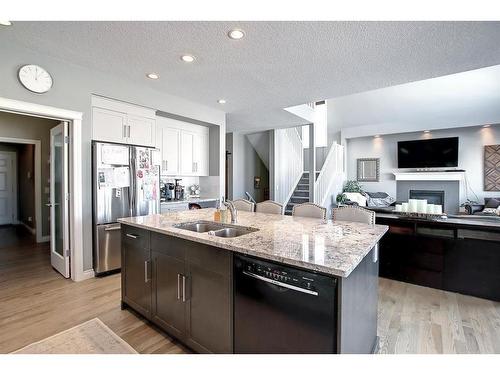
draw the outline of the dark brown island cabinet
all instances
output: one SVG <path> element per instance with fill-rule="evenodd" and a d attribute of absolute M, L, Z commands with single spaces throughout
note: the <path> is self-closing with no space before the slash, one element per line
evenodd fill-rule
<path fill-rule="evenodd" d="M 196 352 L 201 353 L 234 353 L 234 337 L 233 254 L 236 259 L 236 253 L 219 248 L 132 226 L 122 224 L 122 309 L 129 307 Z M 377 326 L 378 268 L 377 250 L 375 247 L 347 278 L 328 276 L 336 279 L 332 284 L 331 292 L 335 297 L 334 333 L 331 338 L 334 353 L 372 353 L 378 350 Z M 294 348 L 287 348 L 287 352 L 294 352 Z M 240 326 L 246 322 L 237 322 Z"/>
<path fill-rule="evenodd" d="M 377 215 L 377 224 L 389 225 L 389 230 L 380 243 L 380 276 L 420 285 L 497 301 L 500 301 L 500 224 L 483 220 L 451 219 L 440 221 L 398 218 L 393 215 Z"/>

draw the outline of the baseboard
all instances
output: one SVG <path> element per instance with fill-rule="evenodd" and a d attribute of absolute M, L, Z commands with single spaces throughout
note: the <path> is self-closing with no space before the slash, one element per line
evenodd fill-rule
<path fill-rule="evenodd" d="M 73 280 L 78 282 L 81 281 L 89 279 L 95 277 L 95 273 L 93 269 L 89 269 L 91 270 L 86 270 L 81 273 L 77 278 L 74 278 L 72 277 Z"/>
<path fill-rule="evenodd" d="M 21 221 L 18 221 L 18 224 L 24 226 L 32 235 L 36 235 L 36 229 L 31 227 L 25 223 Z"/>
<path fill-rule="evenodd" d="M 46 235 L 48 236 L 43 236 L 38 240 L 37 238 L 37 242 L 40 243 L 46 242 L 50 242 L 50 235 Z"/>

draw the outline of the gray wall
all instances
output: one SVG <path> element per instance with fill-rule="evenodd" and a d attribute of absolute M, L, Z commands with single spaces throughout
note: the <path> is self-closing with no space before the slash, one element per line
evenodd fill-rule
<path fill-rule="evenodd" d="M 15 138 L 21 138 L 41 141 L 41 190 L 42 220 L 41 227 L 43 236 L 49 235 L 50 231 L 49 212 L 50 209 L 45 205 L 49 200 L 49 195 L 45 193 L 45 188 L 49 188 L 50 166 L 49 162 L 50 152 L 50 129 L 58 125 L 58 121 L 3 112 L 0 112 L 0 137 Z"/>
<path fill-rule="evenodd" d="M 246 198 L 245 193 L 247 191 L 252 195 L 257 202 L 264 201 L 264 190 L 269 187 L 269 172 L 253 147 L 247 138 L 245 134 L 233 132 L 227 134 L 226 142 L 231 145 L 225 149 L 232 153 L 230 163 L 228 163 L 229 173 L 232 176 L 228 179 L 231 183 L 228 194 L 229 199 Z M 260 189 L 254 189 L 254 176 L 261 176 L 261 185 Z"/>
<path fill-rule="evenodd" d="M 159 81 L 155 82 L 146 80 L 144 71 L 131 71 L 129 76 L 114 76 L 95 71 L 57 59 L 51 57 L 49 53 L 42 54 L 31 51 L 9 42 L 3 42 L 0 63 L 0 96 L 6 98 L 13 99 L 77 111 L 83 113 L 82 145 L 83 191 L 83 201 L 84 269 L 92 269 L 92 227 L 91 198 L 91 95 L 96 94 L 196 119 L 214 124 L 225 126 L 225 113 L 157 90 L 158 85 L 167 85 Z M 42 95 L 33 94 L 22 87 L 18 82 L 17 73 L 19 66 L 26 63 L 36 63 L 48 70 L 53 76 L 54 84 L 50 92 Z"/>
<path fill-rule="evenodd" d="M 363 188 L 367 191 L 384 191 L 396 198 L 396 182 L 392 173 L 398 171 L 405 171 L 397 169 L 397 142 L 407 140 L 459 136 L 459 169 L 466 169 L 466 175 L 471 189 L 478 195 L 481 203 L 485 197 L 498 196 L 498 192 L 488 192 L 484 191 L 483 171 L 484 145 L 500 144 L 500 125 L 487 128 L 473 127 L 432 131 L 428 136 L 422 132 L 412 133 L 384 135 L 379 138 L 369 137 L 355 138 L 347 140 L 347 179 L 356 179 L 356 158 L 380 158 L 380 182 L 370 182 L 362 183 Z M 465 196 L 465 189 L 461 188 L 461 204 L 467 198 L 474 199 L 474 195 Z"/>

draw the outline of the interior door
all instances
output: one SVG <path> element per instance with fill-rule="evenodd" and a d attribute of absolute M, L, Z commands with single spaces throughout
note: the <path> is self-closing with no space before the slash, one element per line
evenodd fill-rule
<path fill-rule="evenodd" d="M 14 199 L 13 182 L 13 164 L 12 153 L 8 152 L 0 152 L 0 225 L 11 224 L 13 221 L 13 203 Z"/>
<path fill-rule="evenodd" d="M 48 205 L 50 208 L 50 232 L 51 262 L 52 266 L 66 278 L 70 278 L 69 259 L 70 252 L 69 243 L 69 194 L 68 171 L 68 150 L 69 146 L 68 129 L 68 123 L 64 122 L 51 129 L 50 156 L 50 202 Z"/>

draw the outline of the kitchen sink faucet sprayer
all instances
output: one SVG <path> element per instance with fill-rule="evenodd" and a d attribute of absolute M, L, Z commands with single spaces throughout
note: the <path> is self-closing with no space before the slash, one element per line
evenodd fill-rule
<path fill-rule="evenodd" d="M 231 224 L 236 224 L 237 222 L 237 210 L 232 201 L 223 201 L 223 203 L 229 210 L 231 214 Z"/>

